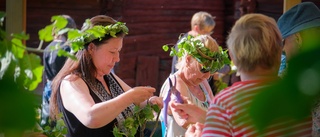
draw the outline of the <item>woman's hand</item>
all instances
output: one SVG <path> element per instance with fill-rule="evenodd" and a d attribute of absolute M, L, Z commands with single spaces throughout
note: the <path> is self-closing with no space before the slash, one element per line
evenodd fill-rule
<path fill-rule="evenodd" d="M 200 137 L 202 133 L 202 131 L 204 127 L 204 125 L 200 123 L 195 123 L 197 124 L 190 125 L 185 134 L 185 137 Z"/>
<path fill-rule="evenodd" d="M 163 97 L 153 96 L 152 97 L 148 99 L 148 103 L 150 103 L 152 105 L 158 105 L 161 110 L 163 107 Z"/>
<path fill-rule="evenodd" d="M 189 101 L 188 101 L 186 97 L 183 97 L 184 101 L 187 104 L 183 104 L 172 101 L 169 102 L 170 108 L 171 106 L 172 111 L 176 112 L 179 116 L 179 117 L 183 119 L 187 119 L 189 123 L 195 123 L 197 122 L 204 123 L 206 118 L 206 111 L 193 104 Z"/>
<path fill-rule="evenodd" d="M 155 93 L 155 88 L 151 87 L 144 87 L 140 86 L 142 87 L 135 87 L 128 90 L 127 93 L 131 96 L 129 97 L 133 100 L 132 101 L 135 105 L 139 105 L 142 102 L 148 99 L 152 96 L 153 96 L 154 91 Z"/>

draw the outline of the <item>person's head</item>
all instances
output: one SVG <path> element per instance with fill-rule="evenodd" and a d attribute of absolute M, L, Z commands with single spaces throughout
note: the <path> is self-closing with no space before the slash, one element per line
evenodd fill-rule
<path fill-rule="evenodd" d="M 274 19 L 264 15 L 260 14 L 246 14 L 237 20 L 230 33 L 227 40 L 227 48 L 228 46 L 230 56 L 233 61 L 239 72 L 252 72 L 258 68 L 266 70 L 271 70 L 276 76 L 278 71 L 280 63 L 280 59 L 282 48 L 281 39 L 281 35 L 276 23 Z"/>
<path fill-rule="evenodd" d="M 215 17 L 212 17 L 212 15 L 206 12 L 202 11 L 201 11 L 194 14 L 191 20 L 191 30 L 195 30 L 200 35 L 207 34 L 211 34 L 214 28 L 216 23 L 215 24 L 215 20 L 214 22 Z"/>
<path fill-rule="evenodd" d="M 83 69 L 81 73 L 84 74 L 91 73 L 90 76 L 103 75 L 109 74 L 112 69 L 116 63 L 120 61 L 120 57 L 119 53 L 122 48 L 122 45 L 123 39 L 127 32 L 124 32 L 123 28 L 119 27 L 121 28 L 115 33 L 115 37 L 111 35 L 107 31 L 103 38 L 94 38 L 94 39 L 90 41 L 90 40 L 84 45 L 85 49 L 78 52 L 77 55 L 79 59 L 80 62 L 84 61 L 82 62 L 84 63 L 80 64 Z M 84 24 L 81 31 L 85 31 L 94 27 L 95 26 L 111 26 L 108 28 L 117 28 L 115 27 L 110 27 L 115 25 L 122 26 L 118 24 L 117 25 L 117 21 L 110 17 L 103 15 L 99 15 L 90 19 L 91 24 L 89 25 L 91 26 L 85 25 Z M 108 31 L 116 31 L 114 30 L 105 30 Z M 127 29 L 126 26 L 122 25 L 124 27 Z"/>
<path fill-rule="evenodd" d="M 85 22 L 82 28 L 81 32 L 88 32 L 85 39 L 83 37 L 85 43 L 83 49 L 79 50 L 76 54 L 77 60 L 73 60 L 69 58 L 67 60 L 63 67 L 54 79 L 52 84 L 53 90 L 53 95 L 51 98 L 52 102 L 53 102 L 51 106 L 53 114 L 52 118 L 55 118 L 55 114 L 57 114 L 58 109 L 57 111 L 56 92 L 57 92 L 61 82 L 66 76 L 70 74 L 74 74 L 84 79 L 89 83 L 95 83 L 97 78 L 110 73 L 116 62 L 120 62 L 119 53 L 122 47 L 122 42 L 125 35 L 127 34 L 128 30 L 124 23 L 118 22 L 112 18 L 108 16 L 103 15 L 99 15 L 90 19 L 89 24 Z M 91 32 L 97 27 L 99 27 L 100 33 L 103 32 L 102 37 L 95 37 Z M 96 87 L 92 85 L 91 89 L 96 89 Z M 103 28 L 105 32 L 102 31 Z M 71 81 L 75 79 L 70 79 Z"/>
<path fill-rule="evenodd" d="M 196 37 L 191 39 L 190 41 L 199 41 L 198 45 L 191 46 L 193 45 L 191 43 L 188 49 L 190 49 L 190 51 L 184 50 L 183 55 L 179 58 L 179 62 L 176 64 L 176 68 L 181 72 L 188 81 L 189 82 L 195 85 L 197 85 L 204 80 L 208 79 L 211 75 L 211 70 L 205 69 L 208 67 L 205 67 L 205 63 L 213 61 L 214 60 L 209 58 L 211 58 L 207 53 L 219 52 L 219 46 L 217 42 L 211 36 L 207 35 L 200 35 Z M 183 42 L 187 43 L 188 39 L 186 38 L 179 44 L 183 44 Z M 203 62 L 199 61 L 202 60 Z"/>
<path fill-rule="evenodd" d="M 319 9 L 314 3 L 310 2 L 302 2 L 293 7 L 287 11 L 278 19 L 277 23 L 282 35 L 284 46 L 284 51 L 286 52 L 287 58 L 288 59 L 295 55 L 300 51 L 307 50 L 312 50 L 320 41 L 319 37 L 320 33 L 320 11 Z"/>
<path fill-rule="evenodd" d="M 68 15 L 61 15 L 61 17 L 65 18 L 67 22 L 66 26 L 64 28 L 78 29 L 77 28 L 77 26 L 73 18 Z M 68 38 L 67 33 L 62 33 L 64 34 L 56 35 L 54 32 L 53 35 L 56 40 L 57 39 L 61 39 L 63 36 L 63 39 L 67 39 Z M 55 31 L 55 28 L 53 28 L 53 31 Z"/>

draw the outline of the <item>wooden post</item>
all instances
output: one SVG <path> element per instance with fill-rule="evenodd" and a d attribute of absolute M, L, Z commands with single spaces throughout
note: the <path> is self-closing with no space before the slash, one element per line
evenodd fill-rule
<path fill-rule="evenodd" d="M 300 1 L 302 0 L 284 0 L 283 7 L 283 13 L 290 9 L 292 7 L 302 2 Z"/>
<path fill-rule="evenodd" d="M 9 35 L 13 33 L 17 33 L 26 32 L 26 1 L 28 0 L 6 0 L 6 31 L 8 34 Z"/>

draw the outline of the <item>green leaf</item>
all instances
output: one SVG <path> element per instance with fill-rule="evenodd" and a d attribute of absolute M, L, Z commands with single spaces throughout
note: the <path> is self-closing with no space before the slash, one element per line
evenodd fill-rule
<path fill-rule="evenodd" d="M 58 15 L 59 16 L 53 16 L 51 19 L 51 20 L 53 23 L 53 24 L 57 30 L 59 30 L 63 28 L 65 28 L 65 27 L 68 23 L 67 19 L 62 16 Z"/>
<path fill-rule="evenodd" d="M 78 30 L 74 29 L 69 29 L 68 32 L 68 39 L 73 40 L 77 38 L 78 37 L 82 36 L 82 35 Z"/>
<path fill-rule="evenodd" d="M 24 32 L 19 33 L 21 34 L 12 34 L 13 37 L 21 40 L 29 40 L 29 35 Z"/>
<path fill-rule="evenodd" d="M 13 77 L 7 76 L 0 79 L 0 88 L 1 86 L 0 95 L 0 112 L 4 112 L 6 113 L 1 113 L 0 118 L 0 129 L 5 132 L 8 130 L 14 131 L 15 130 L 20 131 L 24 131 L 28 129 L 30 129 L 35 125 L 36 119 L 36 114 L 35 110 L 36 106 L 35 95 L 30 92 L 28 92 L 23 88 L 19 88 L 22 86 L 18 86 L 14 81 Z"/>
<path fill-rule="evenodd" d="M 113 129 L 113 135 L 116 137 L 123 137 L 123 135 L 121 134 L 119 129 L 115 126 Z"/>
<path fill-rule="evenodd" d="M 134 119 L 130 117 L 128 117 L 124 122 L 124 126 L 130 129 L 134 127 L 133 122 L 134 124 Z"/>
<path fill-rule="evenodd" d="M 25 50 L 25 46 L 20 39 L 15 38 L 14 37 L 11 41 L 13 45 L 12 46 L 11 50 L 14 55 L 18 58 L 23 58 Z"/>
<path fill-rule="evenodd" d="M 43 29 L 42 29 L 38 32 L 39 36 L 39 40 L 42 40 L 46 42 L 54 40 L 53 39 L 52 33 L 53 31 L 53 25 L 48 25 Z"/>
<path fill-rule="evenodd" d="M 168 45 L 163 45 L 162 48 L 166 53 L 169 49 Z"/>
<path fill-rule="evenodd" d="M 290 64 L 287 70 L 287 74 L 281 79 L 272 84 L 264 89 L 256 95 L 253 99 L 251 107 L 249 109 L 250 115 L 253 119 L 253 122 L 260 131 L 264 129 L 275 121 L 280 120 L 283 122 L 285 120 L 291 120 L 295 122 L 310 116 L 311 114 L 311 110 L 314 109 L 314 105 L 315 101 L 319 101 L 320 91 L 320 60 L 311 59 L 319 56 L 320 48 L 307 52 L 302 52 L 295 56 L 291 58 L 288 64 Z M 272 111 L 270 114 L 270 109 Z"/>
<path fill-rule="evenodd" d="M 42 82 L 43 67 L 41 64 L 41 59 L 38 55 L 32 54 L 26 54 L 24 58 L 20 60 L 21 65 L 21 73 L 25 74 L 24 85 L 27 89 L 31 91 L 35 89 L 38 85 L 38 84 Z"/>
<path fill-rule="evenodd" d="M 151 106 L 154 111 L 158 113 L 159 113 L 161 109 L 160 108 L 158 105 L 153 105 Z"/>
<path fill-rule="evenodd" d="M 65 56 L 70 58 L 74 60 L 77 60 L 76 56 L 69 52 L 62 49 L 59 49 L 57 53 L 58 56 Z"/>

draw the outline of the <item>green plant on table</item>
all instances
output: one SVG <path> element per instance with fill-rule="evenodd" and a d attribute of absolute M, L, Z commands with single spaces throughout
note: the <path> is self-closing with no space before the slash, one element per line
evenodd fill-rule
<path fill-rule="evenodd" d="M 132 117 L 128 117 L 123 123 L 124 127 L 125 127 L 124 131 L 119 131 L 121 130 L 117 127 L 114 127 L 113 132 L 114 136 L 117 137 L 124 137 L 122 136 L 129 137 L 134 137 L 138 130 L 140 133 L 140 137 L 144 137 L 144 132 L 143 132 L 146 127 L 147 120 L 148 121 L 153 120 L 154 116 L 153 112 L 157 112 L 158 113 L 157 117 L 157 121 L 158 119 L 160 111 L 160 108 L 156 105 L 151 105 L 147 104 L 145 107 L 141 108 L 139 106 L 135 106 L 134 111 L 134 113 Z M 140 128 L 140 132 L 138 129 Z M 157 126 L 153 127 L 156 128 L 156 127 Z"/>

